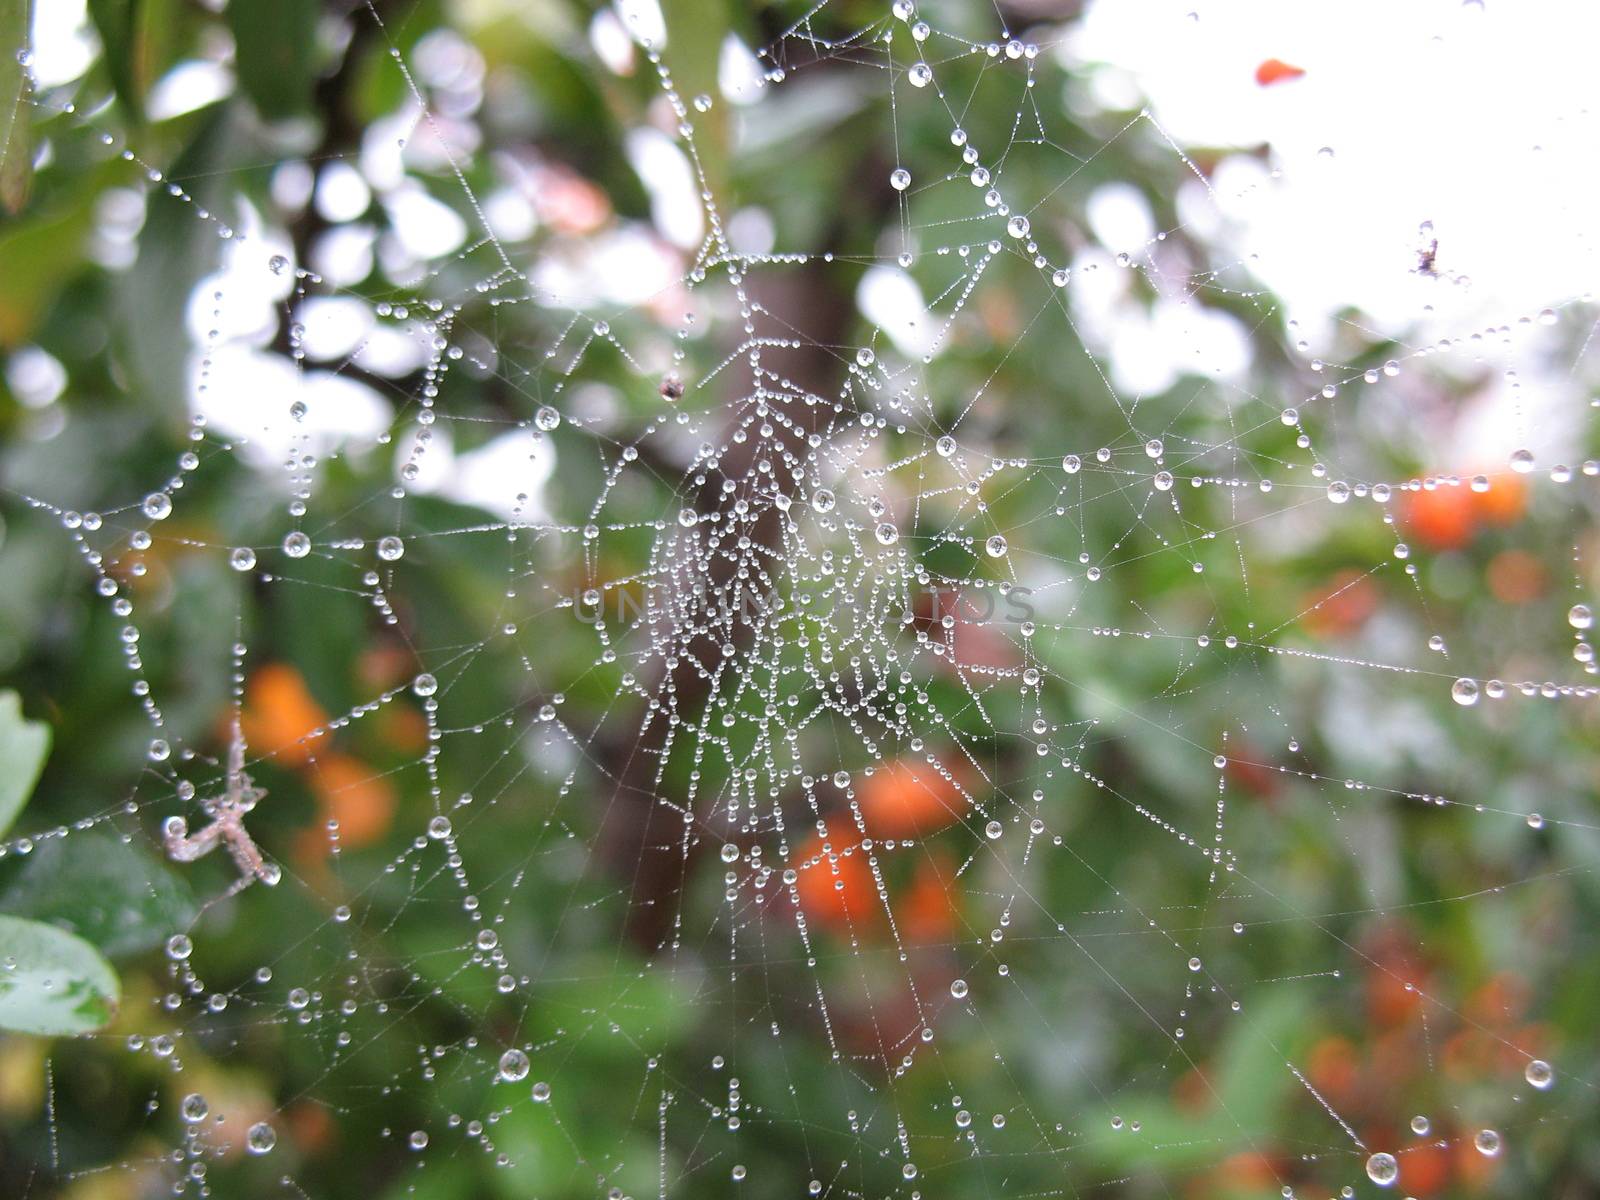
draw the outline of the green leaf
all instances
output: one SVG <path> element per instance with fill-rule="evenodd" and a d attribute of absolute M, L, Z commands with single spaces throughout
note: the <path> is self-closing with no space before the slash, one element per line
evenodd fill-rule
<path fill-rule="evenodd" d="M 264 118 L 277 119 L 299 115 L 308 108 L 315 76 L 313 57 L 316 45 L 315 32 L 319 15 L 316 0 L 231 0 L 225 14 L 236 44 L 236 65 L 241 86 Z"/>
<path fill-rule="evenodd" d="M 0 908 L 11 914 L 48 922 L 88 940 L 111 959 L 137 954 L 161 944 L 172 931 L 185 928 L 195 919 L 196 907 L 187 885 L 161 862 L 115 837 L 84 831 L 69 838 L 39 842 L 0 899 Z"/>
<path fill-rule="evenodd" d="M 130 117 L 136 123 L 142 120 L 142 88 L 139 77 L 137 28 L 140 0 L 89 0 L 88 10 L 103 47 L 103 58 L 118 100 L 125 106 Z"/>
<path fill-rule="evenodd" d="M 31 187 L 32 157 L 30 134 L 31 98 L 28 93 L 25 69 L 18 55 L 28 47 L 31 24 L 31 0 L 0 0 L 0 100 L 0 205 L 13 214 L 20 211 L 27 199 Z"/>
<path fill-rule="evenodd" d="M 6 284 L 0 291 L 0 346 L 11 347 L 31 338 L 60 291 L 81 263 L 81 247 L 92 226 L 95 190 L 83 185 L 60 211 L 33 212 L 9 224 L 0 238 L 0 277 Z"/>
<path fill-rule="evenodd" d="M 700 94 L 717 96 L 718 67 L 723 40 L 731 26 L 724 0 L 699 0 L 695 3 L 669 3 L 663 6 L 675 86 L 686 101 Z M 704 114 L 693 114 L 694 123 L 699 130 L 698 150 L 700 164 L 710 188 L 721 202 L 728 203 L 731 199 L 725 193 L 728 153 L 728 104 L 716 104 Z"/>
<path fill-rule="evenodd" d="M 132 376 L 129 389 L 139 401 L 175 420 L 187 412 L 190 343 L 183 302 L 198 281 L 218 264 L 223 243 L 210 223 L 195 219 L 194 207 L 204 206 L 217 213 L 233 202 L 222 187 L 244 140 L 232 105 L 220 104 L 201 117 L 189 144 L 167 171 L 170 178 L 184 181 L 194 205 L 174 200 L 158 188 L 152 191 L 134 267 L 118 275 L 118 331 Z M 154 295 L 180 298 L 171 305 L 151 305 L 149 298 Z"/>
<path fill-rule="evenodd" d="M 52 925 L 0 914 L 0 1027 L 11 1031 L 49 1036 L 84 1034 L 102 1028 L 113 1019 L 120 1001 L 120 986 L 114 971 L 92 945 Z"/>
<path fill-rule="evenodd" d="M 15 691 L 0 691 L 0 835 L 10 828 L 31 794 L 48 755 L 51 742 L 51 731 L 47 724 L 27 720 L 22 715 L 20 698 Z"/>

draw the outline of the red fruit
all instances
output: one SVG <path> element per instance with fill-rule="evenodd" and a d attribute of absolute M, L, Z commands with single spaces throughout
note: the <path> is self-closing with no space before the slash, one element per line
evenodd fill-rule
<path fill-rule="evenodd" d="M 876 911 L 878 904 L 876 887 L 864 852 L 857 846 L 844 846 L 830 842 L 831 850 L 825 851 L 823 838 L 814 835 L 797 849 L 797 891 L 801 908 L 810 921 L 838 929 L 858 926 Z"/>
<path fill-rule="evenodd" d="M 241 722 L 244 736 L 252 755 L 274 758 L 277 763 L 295 765 L 305 762 L 312 753 L 311 737 L 326 725 L 329 718 L 311 694 L 303 676 L 291 665 L 276 662 L 265 664 L 252 675 L 246 690 Z"/>
<path fill-rule="evenodd" d="M 1379 607 L 1380 595 L 1369 575 L 1349 570 L 1340 572 L 1302 599 L 1303 613 L 1300 623 L 1307 631 L 1320 638 L 1333 638 L 1346 636 L 1360 629 Z"/>
<path fill-rule="evenodd" d="M 1408 537 L 1435 551 L 1458 549 L 1468 544 L 1473 538 L 1477 525 L 1473 494 L 1467 487 L 1441 486 L 1434 489 L 1402 493 L 1400 512 L 1401 521 Z"/>
<path fill-rule="evenodd" d="M 1495 477 L 1489 490 L 1479 493 L 1464 485 L 1441 485 L 1431 489 L 1402 492 L 1399 513 L 1407 537 L 1435 551 L 1459 549 L 1469 544 L 1484 525 L 1508 526 L 1519 520 L 1526 510 L 1526 485 L 1513 475 Z"/>
<path fill-rule="evenodd" d="M 896 897 L 893 905 L 898 932 L 906 942 L 916 944 L 934 944 L 952 941 L 957 935 L 959 916 L 953 866 L 941 855 L 920 862 L 909 886 L 902 895 Z"/>
<path fill-rule="evenodd" d="M 929 762 L 906 759 L 890 762 L 858 783 L 857 796 L 868 835 L 875 838 L 902 838 L 928 835 L 951 824 L 967 813 L 968 801 L 952 773 L 946 774 Z"/>
<path fill-rule="evenodd" d="M 1276 58 L 1268 58 L 1259 64 L 1254 74 L 1257 84 L 1264 87 L 1300 78 L 1306 74 L 1305 70 Z"/>

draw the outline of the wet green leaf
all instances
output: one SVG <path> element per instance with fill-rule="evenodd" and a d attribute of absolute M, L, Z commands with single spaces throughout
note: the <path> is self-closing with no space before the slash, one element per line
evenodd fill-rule
<path fill-rule="evenodd" d="M 318 7 L 315 0 L 274 0 L 268 4 L 256 0 L 232 0 L 225 13 L 236 44 L 236 63 L 241 86 L 263 116 L 275 120 L 304 113 L 309 103 L 315 77 L 314 60 Z"/>
<path fill-rule="evenodd" d="M 120 1001 L 120 988 L 116 975 L 97 950 L 84 940 L 53 926 L 13 916 L 0 916 L 0 1027 L 17 1032 L 53 1036 L 85 1034 L 103 1027 L 113 1019 Z"/>
<path fill-rule="evenodd" d="M 4 53 L 0 60 L 0 206 L 13 213 L 21 211 L 31 189 L 32 155 L 30 134 L 31 98 L 28 94 L 25 66 L 19 57 L 28 47 L 31 22 L 31 0 L 0 0 L 0 46 Z"/>
<path fill-rule="evenodd" d="M 188 926 L 197 910 L 187 885 L 161 862 L 116 838 L 92 832 L 39 843 L 9 887 L 0 897 L 0 906 L 12 914 L 50 922 L 84 938 L 113 958 L 140 953 L 160 944 L 172 931 Z"/>
<path fill-rule="evenodd" d="M 0 346 L 15 346 L 31 337 L 80 261 L 80 249 L 92 223 L 94 194 L 86 189 L 61 211 L 33 212 L 12 224 L 0 237 L 0 277 L 6 284 L 0 291 Z"/>
<path fill-rule="evenodd" d="M 31 794 L 49 752 L 51 737 L 50 727 L 43 723 L 28 720 L 22 715 L 21 700 L 15 691 L 0 691 L 0 836 L 12 825 Z"/>
<path fill-rule="evenodd" d="M 212 224 L 196 220 L 191 206 L 157 191 L 153 193 L 135 266 L 119 277 L 119 298 L 126 335 L 125 344 L 134 389 L 150 408 L 175 416 L 184 411 L 190 349 L 183 304 L 151 305 L 150 296 L 184 297 L 218 261 L 223 243 Z M 188 146 L 168 170 L 171 178 L 184 180 L 195 206 L 221 207 L 215 189 L 221 172 L 227 169 L 242 140 L 233 105 L 219 105 L 203 117 Z"/>

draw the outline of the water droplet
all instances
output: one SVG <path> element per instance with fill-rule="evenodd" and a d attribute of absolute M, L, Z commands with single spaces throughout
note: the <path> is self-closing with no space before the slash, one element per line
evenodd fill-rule
<path fill-rule="evenodd" d="M 201 1093 L 190 1093 L 184 1097 L 180 1105 L 180 1116 L 187 1123 L 193 1124 L 204 1120 L 210 1111 L 208 1103 Z"/>
<path fill-rule="evenodd" d="M 986 837 L 992 840 L 998 839 L 1003 834 L 1003 828 L 1001 824 L 998 820 L 991 820 L 985 826 L 984 830 Z"/>
<path fill-rule="evenodd" d="M 1386 1152 L 1380 1152 L 1369 1156 L 1366 1165 L 1366 1172 L 1371 1181 L 1381 1187 L 1390 1187 L 1398 1180 L 1399 1168 L 1395 1156 Z"/>
<path fill-rule="evenodd" d="M 1569 610 L 1567 616 L 1568 622 L 1571 627 L 1578 630 L 1589 630 L 1593 624 L 1593 613 L 1591 607 L 1585 604 L 1575 604 Z"/>
<path fill-rule="evenodd" d="M 404 544 L 401 538 L 391 535 L 379 539 L 376 549 L 378 557 L 384 561 L 396 561 L 404 555 Z"/>
<path fill-rule="evenodd" d="M 181 934 L 173 934 L 166 942 L 166 953 L 169 958 L 178 961 L 189 959 L 193 949 L 192 941 L 188 936 Z"/>
<path fill-rule="evenodd" d="M 551 432 L 558 428 L 561 423 L 561 415 L 556 409 L 548 405 L 543 405 L 537 411 L 535 417 L 535 424 L 538 429 L 545 432 Z"/>
<path fill-rule="evenodd" d="M 527 1054 L 520 1049 L 512 1048 L 503 1053 L 498 1062 L 498 1079 L 509 1082 L 519 1082 L 529 1074 L 530 1062 Z"/>
<path fill-rule="evenodd" d="M 1531 472 L 1535 464 L 1534 454 L 1526 448 L 1514 451 L 1510 457 L 1509 464 L 1513 471 L 1524 474 Z"/>
<path fill-rule="evenodd" d="M 429 1136 L 425 1131 L 417 1130 L 411 1133 L 408 1138 L 408 1144 L 410 1149 L 414 1151 L 421 1151 L 425 1149 L 429 1142 Z"/>
<path fill-rule="evenodd" d="M 545 1103 L 551 1098 L 551 1088 L 549 1082 L 539 1081 L 533 1084 L 531 1091 L 531 1097 L 534 1102 Z"/>
<path fill-rule="evenodd" d="M 985 543 L 985 551 L 991 558 L 999 558 L 1006 555 L 1008 547 L 1007 539 L 999 534 L 989 536 Z"/>
<path fill-rule="evenodd" d="M 438 686 L 437 679 L 432 674 L 422 673 L 415 677 L 412 684 L 412 690 L 417 696 L 424 697 L 432 696 L 437 692 Z"/>
<path fill-rule="evenodd" d="M 308 535 L 301 531 L 294 531 L 286 535 L 282 543 L 283 552 L 289 557 L 295 559 L 305 558 L 309 553 L 312 547 L 311 541 Z"/>
<path fill-rule="evenodd" d="M 1028 235 L 1031 226 L 1028 219 L 1020 214 L 1011 216 L 1007 224 L 1007 232 L 1014 238 L 1022 239 Z"/>
<path fill-rule="evenodd" d="M 898 191 L 906 191 L 912 183 L 910 172 L 904 168 L 897 167 L 890 173 L 890 181 L 891 187 Z"/>
<path fill-rule="evenodd" d="M 1070 454 L 1063 457 L 1062 462 L 1062 467 L 1065 473 L 1070 474 L 1076 474 L 1081 468 L 1081 460 L 1079 456 L 1075 454 Z"/>
<path fill-rule="evenodd" d="M 894 544 L 898 539 L 898 529 L 892 522 L 881 522 L 875 529 L 876 540 L 881 544 L 886 546 Z"/>
<path fill-rule="evenodd" d="M 963 979 L 958 978 L 950 983 L 950 993 L 953 998 L 958 999 L 964 999 L 968 994 L 969 988 L 967 982 Z"/>
<path fill-rule="evenodd" d="M 951 457 L 954 453 L 957 447 L 955 440 L 951 437 L 947 435 L 941 437 L 936 441 L 935 448 L 937 453 L 942 457 Z"/>
<path fill-rule="evenodd" d="M 257 1155 L 263 1155 L 268 1153 L 276 1146 L 277 1136 L 274 1128 L 268 1122 L 257 1122 L 249 1127 L 246 1137 L 246 1145 L 250 1153 Z"/>
<path fill-rule="evenodd" d="M 1474 679 L 1463 677 L 1456 680 L 1453 684 L 1451 690 L 1452 698 L 1459 704 L 1463 706 L 1472 706 L 1478 702 L 1480 692 L 1479 685 Z"/>
<path fill-rule="evenodd" d="M 1479 1131 L 1474 1137 L 1474 1145 L 1480 1154 L 1486 1157 L 1494 1157 L 1498 1155 L 1502 1147 L 1502 1140 L 1500 1134 L 1492 1129 L 1485 1128 Z"/>
<path fill-rule="evenodd" d="M 919 62 L 912 65 L 907 74 L 908 81 L 914 86 L 921 88 L 926 87 L 933 79 L 932 69 L 924 62 Z"/>
<path fill-rule="evenodd" d="M 245 572 L 251 570 L 256 564 L 257 558 L 254 550 L 248 547 L 238 547 L 231 551 L 229 557 L 229 564 L 236 571 Z"/>
<path fill-rule="evenodd" d="M 1553 1069 L 1549 1063 L 1543 1060 L 1534 1059 L 1527 1064 L 1524 1074 L 1528 1083 L 1537 1089 L 1544 1090 L 1552 1086 L 1554 1079 Z"/>
<path fill-rule="evenodd" d="M 282 274 L 289 264 L 288 258 L 281 254 L 274 254 L 269 258 L 268 263 L 269 269 L 275 274 Z"/>
<path fill-rule="evenodd" d="M 817 513 L 822 514 L 830 512 L 835 507 L 835 498 L 833 492 L 826 488 L 819 488 L 811 496 L 811 506 Z"/>
<path fill-rule="evenodd" d="M 170 496 L 163 492 L 154 492 L 146 496 L 142 503 L 142 510 L 147 517 L 153 520 L 162 520 L 168 517 L 172 510 L 172 504 Z"/>

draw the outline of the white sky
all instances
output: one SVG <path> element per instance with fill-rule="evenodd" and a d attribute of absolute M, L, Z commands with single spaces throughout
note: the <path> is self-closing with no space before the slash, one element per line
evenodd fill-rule
<path fill-rule="evenodd" d="M 1212 177 L 1216 198 L 1179 206 L 1200 225 L 1224 218 L 1210 236 L 1247 260 L 1248 271 L 1282 300 L 1310 354 L 1336 359 L 1335 313 L 1349 306 L 1361 310 L 1364 327 L 1420 348 L 1509 324 L 1512 344 L 1497 336 L 1450 352 L 1446 364 L 1463 369 L 1477 359 L 1518 374 L 1519 389 L 1502 373 L 1470 401 L 1434 450 L 1440 470 L 1503 469 L 1510 451 L 1526 444 L 1545 467 L 1567 455 L 1586 400 L 1572 361 L 1555 353 L 1557 336 L 1536 320 L 1542 309 L 1563 309 L 1595 286 L 1600 256 L 1593 234 L 1596 195 L 1600 192 L 1600 76 L 1591 63 L 1600 38 L 1600 5 L 1562 0 L 1342 0 L 1336 3 L 1274 0 L 1097 0 L 1062 50 L 1073 67 L 1110 63 L 1092 76 L 1109 97 L 1146 96 L 1153 118 L 1183 146 L 1269 148 L 1266 162 L 1245 153 L 1224 160 Z M 1256 66 L 1270 57 L 1301 67 L 1305 76 L 1264 88 L 1255 81 Z M 1424 220 L 1438 239 L 1437 280 L 1413 272 Z M 1586 307 L 1569 318 L 1589 322 Z"/>
<path fill-rule="evenodd" d="M 1600 82 L 1592 61 L 1600 38 L 1600 5 L 1562 0 L 1341 0 L 1337 4 L 1267 0 L 1099 0 L 1070 39 L 1074 58 L 1114 63 L 1149 100 L 1154 115 L 1180 143 L 1203 146 L 1269 144 L 1283 180 L 1246 198 L 1223 192 L 1228 209 L 1248 224 L 1247 243 L 1262 256 L 1256 271 L 1294 307 L 1318 314 L 1352 302 L 1388 325 L 1414 318 L 1423 301 L 1464 314 L 1479 308 L 1497 320 L 1573 297 L 1594 285 L 1597 247 L 1590 233 L 1600 172 L 1595 112 Z M 1409 253 L 1424 219 L 1436 226 L 1440 270 L 1471 277 L 1471 289 L 1441 288 L 1392 268 Z M 1254 82 L 1255 67 L 1271 56 L 1305 68 L 1305 77 L 1267 88 Z"/>

